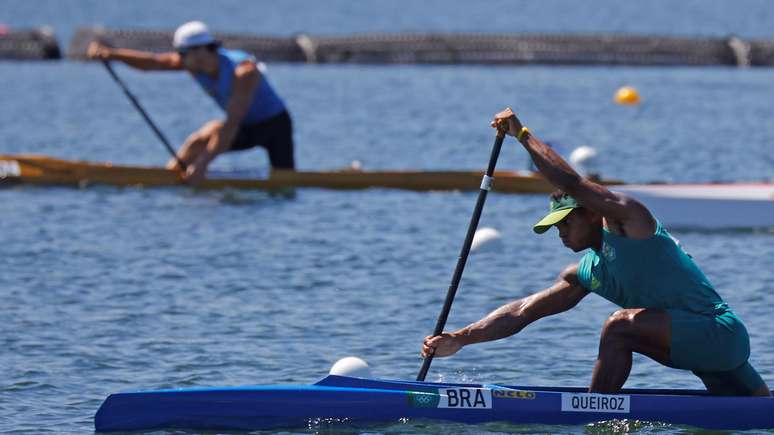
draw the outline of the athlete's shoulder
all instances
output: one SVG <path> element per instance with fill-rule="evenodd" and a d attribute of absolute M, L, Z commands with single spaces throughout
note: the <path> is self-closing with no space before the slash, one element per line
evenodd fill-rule
<path fill-rule="evenodd" d="M 254 56 L 247 52 L 240 50 L 219 48 L 218 51 L 219 55 L 226 57 L 227 59 L 236 64 L 240 64 L 245 62 L 249 62 L 255 64 L 256 60 Z"/>

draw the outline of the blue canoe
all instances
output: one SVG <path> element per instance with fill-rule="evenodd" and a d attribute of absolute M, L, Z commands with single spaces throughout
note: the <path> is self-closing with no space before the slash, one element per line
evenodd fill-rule
<path fill-rule="evenodd" d="M 98 432 L 172 428 L 202 430 L 217 429 L 251 430 L 306 427 L 310 422 L 320 419 L 341 420 L 355 424 L 397 423 L 400 419 L 449 421 L 463 423 L 506 422 L 516 424 L 551 424 L 574 425 L 617 419 L 624 419 L 667 423 L 713 429 L 774 429 L 774 399 L 755 397 L 713 397 L 696 390 L 629 389 L 613 395 L 590 394 L 579 388 L 535 387 L 417 382 L 355 378 L 331 375 L 312 385 L 231 387 L 227 388 L 193 388 L 119 393 L 110 395 L 101 406 L 95 417 L 95 428 Z"/>

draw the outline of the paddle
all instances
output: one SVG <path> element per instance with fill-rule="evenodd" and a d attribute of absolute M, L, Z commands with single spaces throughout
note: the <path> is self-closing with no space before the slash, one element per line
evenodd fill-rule
<path fill-rule="evenodd" d="M 167 139 L 154 123 L 133 94 L 129 91 L 127 87 L 114 71 L 109 61 L 103 59 L 102 63 L 110 75 L 123 91 L 143 117 L 148 124 L 162 142 L 168 151 L 175 159 L 182 170 L 185 171 L 188 166 L 179 158 Z"/>
<path fill-rule="evenodd" d="M 443 307 L 434 329 L 433 336 L 438 336 L 443 332 L 457 289 L 463 273 L 470 250 L 475 232 L 477 228 L 488 191 L 491 189 L 495 167 L 505 135 L 503 131 L 498 130 L 496 138 L 492 149 L 488 167 L 482 181 L 477 201 L 475 206 L 473 215 L 469 224 L 466 237 L 449 287 Z M 433 358 L 432 354 L 424 359 L 423 364 L 416 379 L 418 381 L 424 381 Z"/>

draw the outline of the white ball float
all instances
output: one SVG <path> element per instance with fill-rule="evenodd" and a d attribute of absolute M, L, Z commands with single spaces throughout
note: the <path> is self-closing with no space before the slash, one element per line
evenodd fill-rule
<path fill-rule="evenodd" d="M 581 175 L 588 176 L 595 173 L 595 164 L 598 153 L 595 148 L 585 145 L 583 145 L 573 150 L 569 157 L 569 162 Z"/>
<path fill-rule="evenodd" d="M 479 229 L 475 232 L 471 246 L 471 252 L 477 252 L 481 250 L 485 247 L 492 248 L 500 244 L 501 234 L 498 230 L 490 227 L 484 227 Z"/>
<path fill-rule="evenodd" d="M 364 378 L 370 378 L 372 377 L 370 368 L 367 362 L 357 357 L 351 356 L 350 357 L 346 357 L 339 360 L 332 366 L 329 373 L 333 375 L 353 377 Z"/>

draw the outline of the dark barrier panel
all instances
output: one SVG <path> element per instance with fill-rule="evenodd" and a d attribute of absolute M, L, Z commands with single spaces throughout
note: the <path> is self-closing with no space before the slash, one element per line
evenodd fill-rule
<path fill-rule="evenodd" d="M 552 64 L 575 65 L 729 65 L 743 66 L 758 65 L 766 66 L 774 65 L 774 41 L 745 41 L 737 37 L 721 38 L 696 38 L 617 34 L 583 35 L 503 34 L 432 34 L 384 34 L 341 36 L 315 36 L 302 34 L 289 37 L 277 37 L 253 35 L 217 34 L 227 48 L 239 48 L 255 54 L 260 60 L 273 61 L 323 63 L 367 63 L 371 64 L 400 63 L 453 64 Z M 114 46 L 155 51 L 171 51 L 171 31 L 114 30 L 95 28 L 85 28 L 78 31 L 68 50 L 68 57 L 83 60 L 89 42 L 98 39 Z"/>
<path fill-rule="evenodd" d="M 756 66 L 774 66 L 774 41 L 762 40 L 750 42 L 750 53 L 751 65 Z"/>
<path fill-rule="evenodd" d="M 323 37 L 317 39 L 317 60 L 325 62 L 406 63 L 476 63 L 499 64 L 557 64 L 624 65 L 702 65 L 735 64 L 733 55 L 725 40 L 694 39 L 617 35 L 542 35 L 424 34 L 396 34 L 337 38 Z"/>
<path fill-rule="evenodd" d="M 13 60 L 31 60 L 60 59 L 61 55 L 58 43 L 51 29 L 45 27 L 36 29 L 11 29 L 4 26 L 0 25 L 0 59 Z"/>

